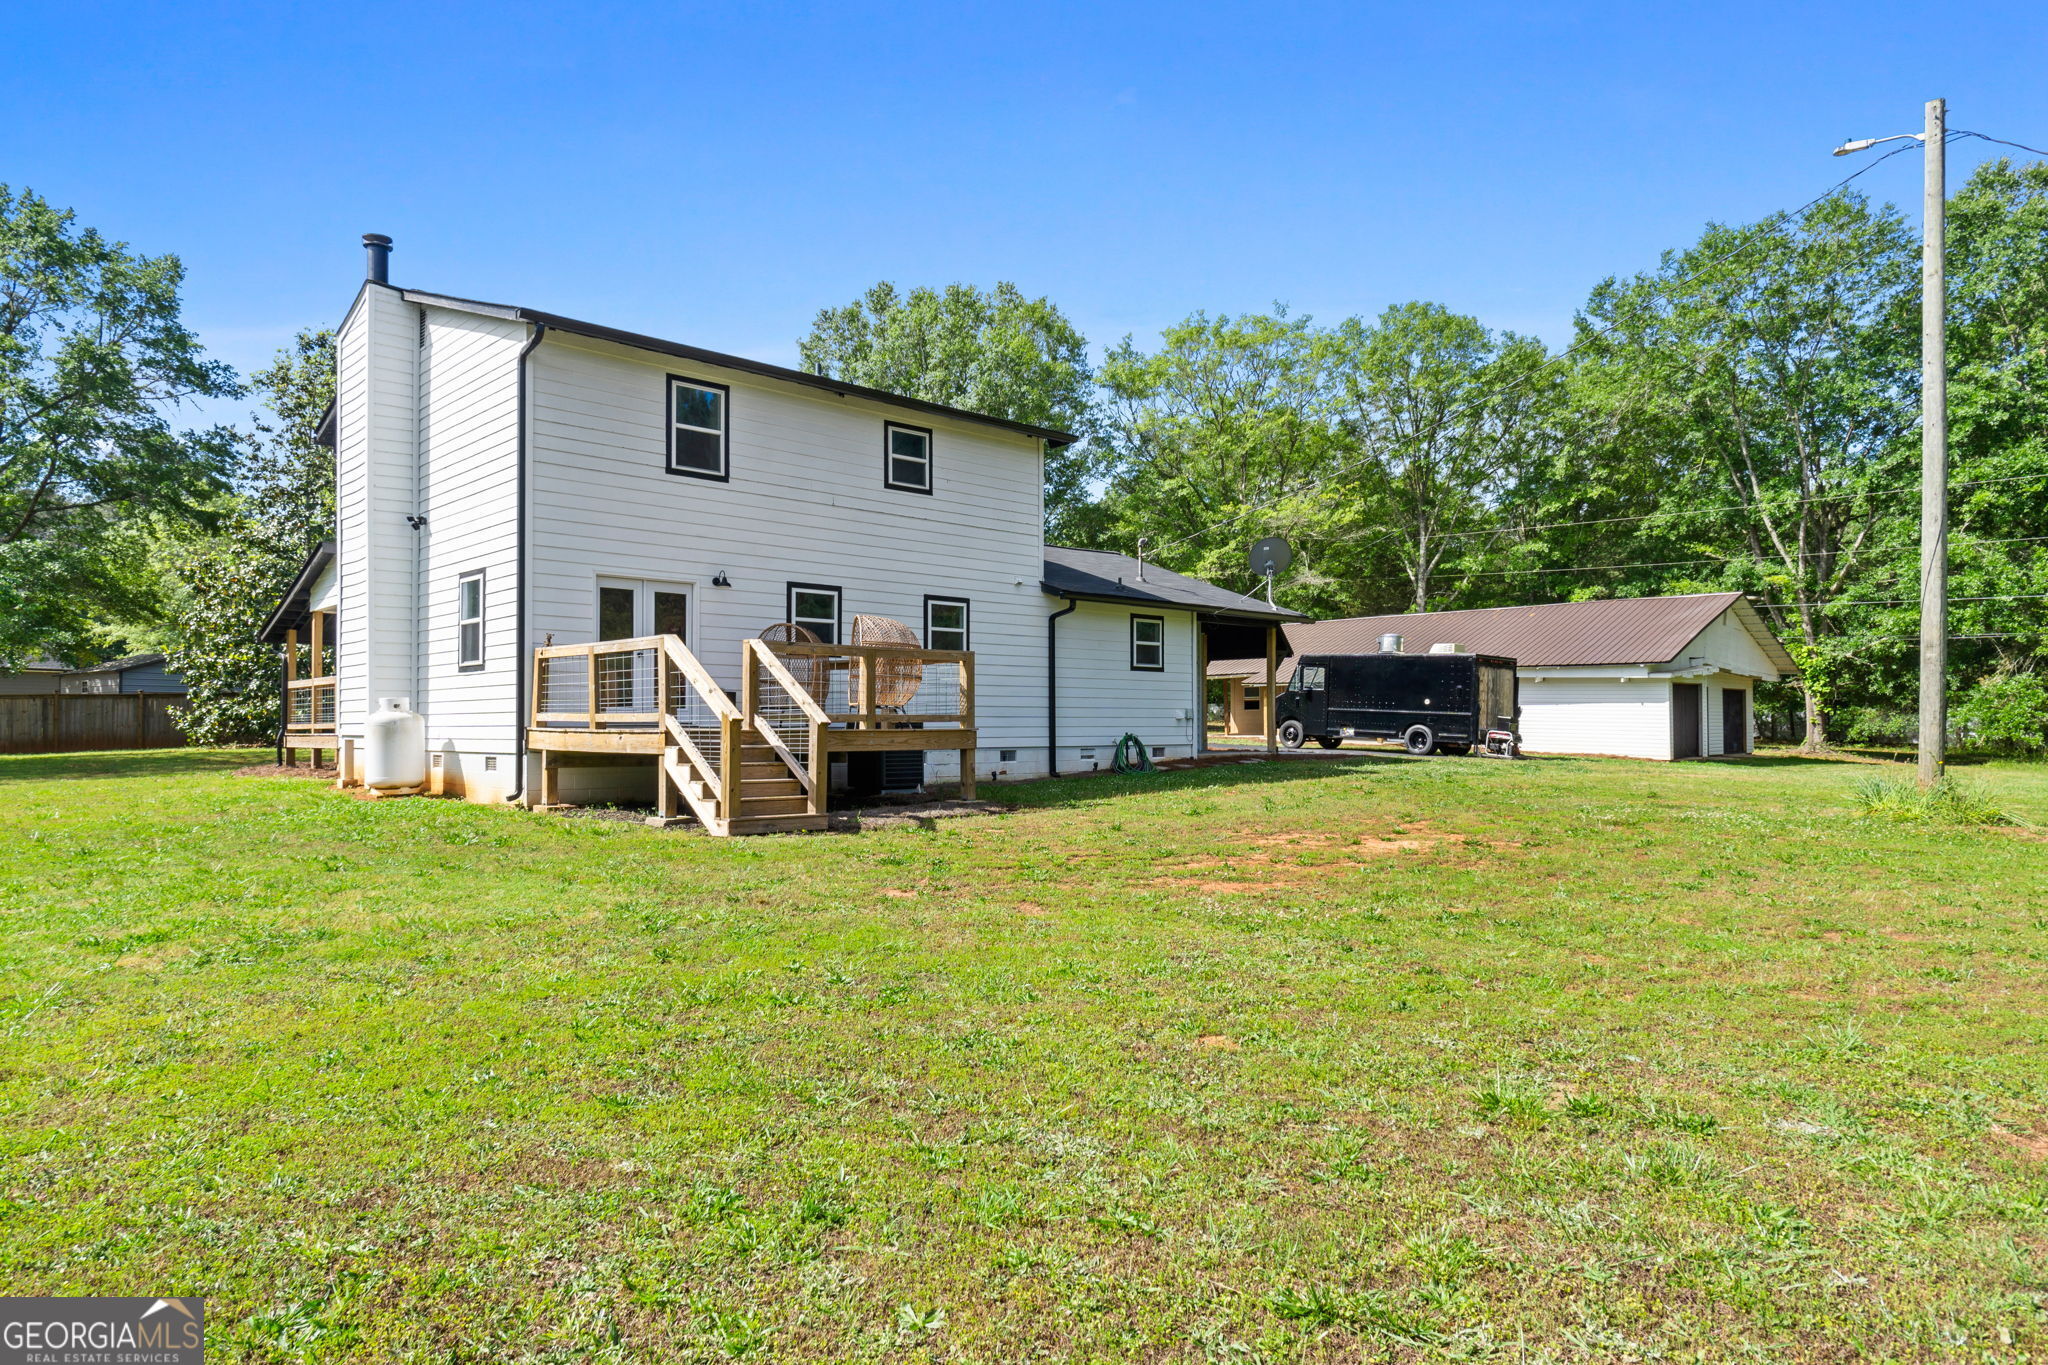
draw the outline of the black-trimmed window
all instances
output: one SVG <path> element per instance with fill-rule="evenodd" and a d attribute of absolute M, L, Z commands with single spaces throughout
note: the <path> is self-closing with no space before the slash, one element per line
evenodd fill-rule
<path fill-rule="evenodd" d="M 970 650 L 970 605 L 967 600 L 928 596 L 924 600 L 925 628 L 925 647 L 932 650 L 965 651 Z"/>
<path fill-rule="evenodd" d="M 1159 616 L 1132 614 L 1130 618 L 1130 635 L 1131 669 L 1142 671 L 1165 671 L 1165 619 Z"/>
<path fill-rule="evenodd" d="M 673 474 L 724 481 L 729 479 L 728 438 L 730 389 L 726 386 L 670 374 L 668 378 L 668 426 L 667 471 Z"/>
<path fill-rule="evenodd" d="M 482 569 L 462 574 L 458 579 L 457 596 L 457 625 L 458 667 L 463 668 L 480 668 L 485 662 L 484 620 L 485 616 L 485 574 Z"/>
<path fill-rule="evenodd" d="M 885 424 L 885 486 L 891 489 L 929 494 L 933 492 L 933 433 L 927 429 L 891 422 Z"/>
<path fill-rule="evenodd" d="M 787 585 L 787 621 L 805 627 L 825 643 L 838 643 L 842 593 L 840 587 L 792 582 Z"/>

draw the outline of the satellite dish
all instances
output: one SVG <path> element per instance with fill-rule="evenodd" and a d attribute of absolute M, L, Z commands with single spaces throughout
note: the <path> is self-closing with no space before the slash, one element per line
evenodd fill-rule
<path fill-rule="evenodd" d="M 1292 560 L 1292 548 L 1284 537 L 1272 536 L 1260 539 L 1251 548 L 1248 555 L 1249 566 L 1253 572 L 1265 576 L 1274 575 L 1288 568 Z"/>

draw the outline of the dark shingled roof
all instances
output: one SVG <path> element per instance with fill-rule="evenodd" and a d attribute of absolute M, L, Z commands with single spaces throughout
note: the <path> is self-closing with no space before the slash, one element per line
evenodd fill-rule
<path fill-rule="evenodd" d="M 258 640 L 269 643 L 284 643 L 288 631 L 303 628 L 307 623 L 312 589 L 323 571 L 336 556 L 336 542 L 323 540 L 309 555 L 292 584 L 286 591 L 258 636 Z"/>
<path fill-rule="evenodd" d="M 161 653 L 144 653 L 119 658 L 71 670 L 75 674 L 121 672 L 166 662 L 166 656 Z"/>
<path fill-rule="evenodd" d="M 1044 551 L 1043 590 L 1054 595 L 1164 607 L 1194 609 L 1210 614 L 1242 617 L 1268 621 L 1301 622 L 1303 614 L 1147 563 L 1142 566 L 1143 581 L 1139 581 L 1140 563 L 1135 558 L 1112 552 L 1076 549 L 1047 545 Z"/>
<path fill-rule="evenodd" d="M 1436 643 L 1457 643 L 1473 653 L 1512 657 L 1523 668 L 1569 667 L 1665 663 L 1675 659 L 1716 618 L 1730 610 L 1782 675 L 1796 675 L 1796 665 L 1743 594 L 1733 592 L 1360 617 L 1289 625 L 1285 633 L 1293 655 L 1376 653 L 1381 634 L 1402 634 L 1405 653 L 1425 653 Z M 1263 673 L 1263 660 L 1211 662 L 1210 676 L 1245 676 L 1247 672 Z M 1291 676 L 1291 661 L 1282 664 L 1281 677 Z"/>

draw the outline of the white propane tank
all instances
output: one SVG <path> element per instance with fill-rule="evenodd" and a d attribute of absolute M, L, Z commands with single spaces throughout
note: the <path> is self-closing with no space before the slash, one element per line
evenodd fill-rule
<path fill-rule="evenodd" d="M 409 708 L 409 698 L 380 698 L 380 706 L 366 721 L 365 786 L 378 791 L 423 786 L 426 780 L 423 718 Z"/>

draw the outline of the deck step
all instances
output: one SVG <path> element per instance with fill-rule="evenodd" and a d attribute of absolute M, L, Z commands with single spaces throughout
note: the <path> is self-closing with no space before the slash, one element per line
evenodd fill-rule
<path fill-rule="evenodd" d="M 740 795 L 743 800 L 759 797 L 768 797 L 801 794 L 804 787 L 793 777 L 786 773 L 778 777 L 751 778 L 743 777 L 740 784 Z"/>
<path fill-rule="evenodd" d="M 755 797 L 750 796 L 740 801 L 738 816 L 743 820 L 770 816 L 799 815 L 808 813 L 808 800 L 801 793 L 793 796 Z"/>
<path fill-rule="evenodd" d="M 726 833 L 734 835 L 764 834 L 827 829 L 827 816 L 806 814 L 762 817 L 747 816 L 728 822 Z"/>

